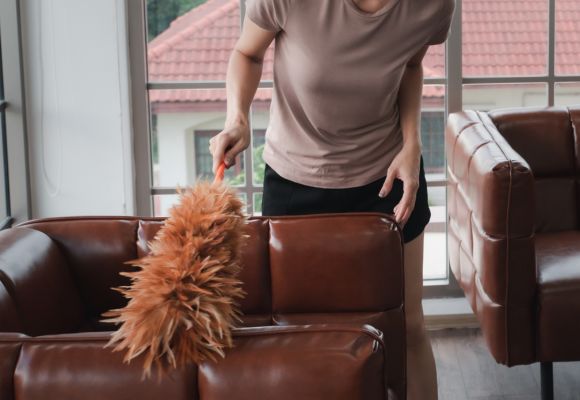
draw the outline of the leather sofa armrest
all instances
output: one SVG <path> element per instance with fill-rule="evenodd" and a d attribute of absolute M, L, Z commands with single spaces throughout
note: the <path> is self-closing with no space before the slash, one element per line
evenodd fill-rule
<path fill-rule="evenodd" d="M 14 301 L 12 297 L 5 286 L 2 282 L 0 277 L 0 332 L 22 332 L 23 330 L 22 324 L 18 315 Z M 2 273 L 0 270 L 0 274 Z"/>
<path fill-rule="evenodd" d="M 29 338 L 0 336 L 0 354 L 4 348 L 7 354 L 18 355 L 16 363 L 8 363 L 4 368 L 13 368 L 12 372 L 0 371 L 0 376 L 13 375 L 14 388 L 4 388 L 17 391 L 23 398 L 46 398 L 76 397 L 88 400 L 106 398 L 111 400 L 125 398 L 154 399 L 158 398 L 185 399 L 238 399 L 275 398 L 281 400 L 303 398 L 331 398 L 337 400 L 386 400 L 385 357 L 381 332 L 368 325 L 342 324 L 317 324 L 313 325 L 238 328 L 233 329 L 234 347 L 226 351 L 226 357 L 216 362 L 208 361 L 197 366 L 192 364 L 173 371 L 158 383 L 155 370 L 151 380 L 141 381 L 141 366 L 139 357 L 127 365 L 122 362 L 122 353 L 103 348 L 112 332 L 90 332 Z M 94 381 L 106 383 L 95 389 Z"/>
<path fill-rule="evenodd" d="M 456 186 L 473 215 L 474 220 L 482 232 L 494 238 L 531 236 L 534 232 L 534 177 L 528 164 L 506 141 L 485 112 L 468 110 L 449 115 L 446 133 L 446 147 L 449 173 L 452 185 Z M 458 199 L 455 197 L 448 201 L 450 210 L 455 213 Z"/>
<path fill-rule="evenodd" d="M 533 314 L 536 278 L 534 243 L 534 216 L 535 212 L 534 177 L 528 164 L 506 141 L 485 112 L 466 110 L 461 112 L 450 114 L 446 130 L 446 149 L 448 164 L 448 240 L 450 265 L 453 272 L 479 319 L 485 337 L 492 353 L 497 361 L 509 365 L 530 362 L 534 359 L 534 333 Z"/>
<path fill-rule="evenodd" d="M 23 227 L 14 227 L 0 231 L 0 292 L 0 310 L 7 312 L 0 319 L 0 332 L 19 330 L 33 336 L 54 333 L 72 332 L 82 325 L 84 320 L 83 307 L 66 259 L 58 247 L 49 236 L 36 230 Z"/>

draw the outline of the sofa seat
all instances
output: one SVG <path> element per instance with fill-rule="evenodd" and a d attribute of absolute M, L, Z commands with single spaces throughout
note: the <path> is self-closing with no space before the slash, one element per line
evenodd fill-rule
<path fill-rule="evenodd" d="M 580 306 L 580 231 L 566 231 L 536 234 L 536 256 L 538 272 L 539 340 L 538 346 L 540 360 L 572 361 L 580 359 Z"/>
<path fill-rule="evenodd" d="M 384 344 L 381 332 L 369 325 L 337 325 L 321 324 L 279 327 L 234 328 L 233 332 L 234 346 L 225 358 L 216 363 L 208 361 L 199 365 L 191 364 L 171 371 L 158 382 L 155 369 L 150 380 L 141 381 L 141 357 L 124 366 L 122 360 L 123 352 L 112 352 L 110 348 L 102 348 L 110 338 L 111 332 L 87 332 L 30 337 L 19 333 L 0 333 L 0 399 L 24 399 L 28 400 L 65 399 L 99 400 L 104 399 L 135 399 L 146 400 L 169 399 L 179 400 L 218 399 L 268 399 L 291 400 L 297 399 L 382 400 L 386 399 Z"/>

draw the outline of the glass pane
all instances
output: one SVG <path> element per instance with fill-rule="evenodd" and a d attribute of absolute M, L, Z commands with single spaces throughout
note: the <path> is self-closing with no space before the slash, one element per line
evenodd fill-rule
<path fill-rule="evenodd" d="M 153 206 L 154 216 L 158 216 L 167 217 L 169 214 L 169 210 L 173 205 L 177 203 L 178 195 L 153 195 Z"/>
<path fill-rule="evenodd" d="M 539 106 L 547 106 L 547 85 L 543 83 L 528 84 L 473 84 L 463 86 L 463 108 L 484 111 L 488 111 L 495 108 L 512 107 Z"/>
<path fill-rule="evenodd" d="M 421 128 L 422 151 L 426 175 L 428 180 L 443 180 L 445 176 L 444 132 L 445 98 L 446 91 L 444 85 L 424 85 L 423 90 L 422 105 Z M 446 256 L 446 226 L 445 187 L 429 187 L 428 191 L 430 211 L 432 215 L 431 220 L 425 231 L 424 254 L 424 279 L 447 279 Z"/>
<path fill-rule="evenodd" d="M 541 75 L 547 73 L 548 9 L 548 0 L 530 0 L 523 2 L 503 1 L 462 0 L 462 63 L 464 76 L 508 76 Z"/>
<path fill-rule="evenodd" d="M 262 193 L 254 193 L 253 196 L 253 214 L 257 215 L 261 215 L 262 205 Z"/>
<path fill-rule="evenodd" d="M 252 112 L 253 144 L 253 184 L 260 187 L 263 183 L 265 164 L 262 157 L 264 146 L 266 129 L 269 123 L 269 112 L 273 90 L 270 88 L 259 88 L 253 100 L 251 114 Z"/>
<path fill-rule="evenodd" d="M 447 257 L 446 252 L 447 248 L 446 239 L 446 193 L 445 186 L 428 187 L 429 206 L 431 211 L 431 220 L 425 231 L 423 273 L 425 279 L 447 279 Z"/>
<path fill-rule="evenodd" d="M 202 178 L 213 179 L 212 168 L 212 158 L 209 149 L 209 138 L 222 131 L 225 123 L 226 98 L 224 89 L 176 89 L 174 90 L 150 90 L 152 160 L 153 172 L 153 184 L 157 187 L 174 187 L 194 184 L 197 179 Z M 235 165 L 227 169 L 225 179 L 231 186 L 244 186 L 246 182 L 244 152 L 236 158 Z"/>
<path fill-rule="evenodd" d="M 578 105 L 580 104 L 580 82 L 576 83 L 557 83 L 555 86 L 555 105 L 563 106 Z"/>
<path fill-rule="evenodd" d="M 434 45 L 430 46 L 423 60 L 424 78 L 445 78 L 445 43 Z"/>
<path fill-rule="evenodd" d="M 246 208 L 245 212 L 249 214 L 250 212 L 251 214 L 251 206 L 252 205 L 248 204 L 247 194 L 245 193 L 239 192 L 238 194 L 241 199 L 246 206 Z"/>
<path fill-rule="evenodd" d="M 229 56 L 240 34 L 240 1 L 172 0 L 147 0 L 148 53 L 149 81 L 217 80 L 225 80 Z"/>
<path fill-rule="evenodd" d="M 445 100 L 445 85 L 424 85 L 423 90 L 421 128 L 421 137 L 425 170 L 427 174 L 440 174 L 444 173 L 445 158 L 444 157 L 444 122 Z"/>
<path fill-rule="evenodd" d="M 176 193 L 171 195 L 153 195 L 153 206 L 154 216 L 158 216 L 167 217 L 169 214 L 169 209 L 173 206 L 177 204 L 179 197 Z M 238 195 L 245 204 L 247 204 L 247 195 L 244 193 L 238 192 Z"/>
<path fill-rule="evenodd" d="M 580 1 L 576 0 L 556 0 L 556 39 L 555 70 L 557 75 L 565 75 L 580 74 Z"/>

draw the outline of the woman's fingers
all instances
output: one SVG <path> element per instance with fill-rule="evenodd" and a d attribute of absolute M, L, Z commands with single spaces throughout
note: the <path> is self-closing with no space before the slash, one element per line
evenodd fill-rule
<path fill-rule="evenodd" d="M 392 188 L 396 175 L 395 171 L 392 170 L 394 169 L 390 169 L 388 170 L 387 171 L 387 175 L 379 193 L 379 197 L 383 198 L 387 196 L 390 192 Z"/>
<path fill-rule="evenodd" d="M 211 138 L 214 140 L 210 140 L 210 152 L 212 153 L 213 163 L 212 171 L 214 175 L 215 174 L 219 165 L 223 160 L 226 150 L 229 145 L 229 135 L 221 133 Z"/>
<path fill-rule="evenodd" d="M 225 154 L 224 160 L 227 167 L 229 167 L 235 163 L 235 159 L 237 155 L 246 149 L 248 145 L 245 140 L 241 139 L 239 139 Z"/>
<path fill-rule="evenodd" d="M 407 219 L 409 218 L 414 206 L 415 199 L 419 184 L 416 180 L 407 177 L 403 181 L 403 194 L 401 199 L 399 203 L 395 206 L 394 210 L 395 216 L 397 222 L 402 224 L 406 223 Z"/>
<path fill-rule="evenodd" d="M 228 168 L 235 164 L 235 159 L 238 154 L 247 148 L 251 141 L 249 131 L 245 125 L 234 125 L 236 126 L 231 126 L 212 137 L 209 142 L 209 150 L 212 155 L 213 163 L 212 171 L 215 175 L 218 167 L 223 161 Z"/>

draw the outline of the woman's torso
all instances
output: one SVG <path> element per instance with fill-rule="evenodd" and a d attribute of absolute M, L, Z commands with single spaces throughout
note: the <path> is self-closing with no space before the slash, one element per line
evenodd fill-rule
<path fill-rule="evenodd" d="M 281 175 L 296 182 L 319 187 L 351 187 L 365 184 L 383 176 L 393 158 L 402 146 L 397 100 L 399 86 L 408 60 L 426 44 L 438 27 L 444 3 L 452 0 L 393 0 L 377 12 L 370 15 L 361 10 L 350 0 L 273 0 L 290 2 L 285 10 L 283 30 L 276 35 L 274 66 L 274 87 L 263 158 Z"/>

